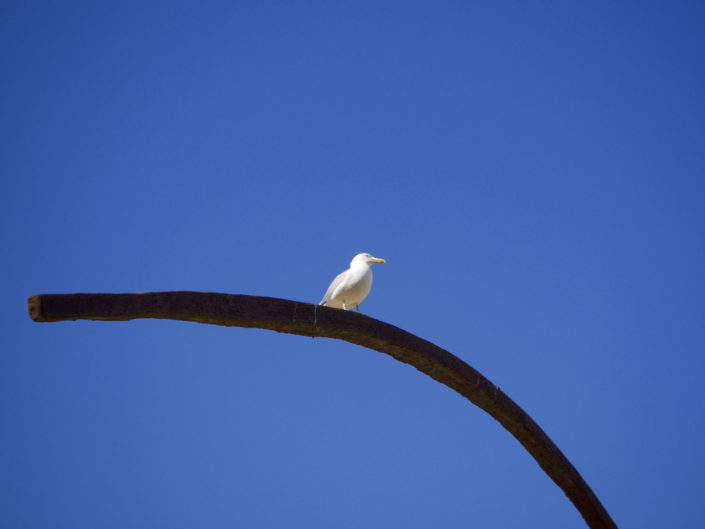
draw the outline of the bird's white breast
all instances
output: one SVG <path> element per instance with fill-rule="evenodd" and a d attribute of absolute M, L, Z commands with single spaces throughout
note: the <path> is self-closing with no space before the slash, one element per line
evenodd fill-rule
<path fill-rule="evenodd" d="M 331 301 L 337 304 L 345 303 L 347 308 L 351 308 L 361 303 L 368 294 L 371 288 L 372 282 L 372 272 L 369 266 L 365 265 L 352 267 L 347 271 L 345 279 L 338 287 L 331 297 Z"/>

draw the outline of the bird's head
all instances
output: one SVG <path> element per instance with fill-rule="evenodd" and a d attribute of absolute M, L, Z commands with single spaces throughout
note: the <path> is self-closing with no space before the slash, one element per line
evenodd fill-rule
<path fill-rule="evenodd" d="M 365 264 L 369 265 L 377 263 L 385 263 L 386 261 L 381 258 L 377 258 L 368 253 L 361 253 L 356 255 L 353 259 L 349 265 L 354 266 L 357 264 Z"/>

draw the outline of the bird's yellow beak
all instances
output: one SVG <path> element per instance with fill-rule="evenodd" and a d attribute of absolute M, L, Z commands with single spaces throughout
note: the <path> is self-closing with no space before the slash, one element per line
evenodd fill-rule
<path fill-rule="evenodd" d="M 381 258 L 376 258 L 371 262 L 376 263 L 386 263 L 385 259 Z"/>

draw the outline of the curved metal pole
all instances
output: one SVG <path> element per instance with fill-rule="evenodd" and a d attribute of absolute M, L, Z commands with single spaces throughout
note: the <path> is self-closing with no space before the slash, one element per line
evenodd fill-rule
<path fill-rule="evenodd" d="M 336 338 L 376 350 L 408 364 L 454 390 L 491 415 L 523 445 L 545 472 L 565 493 L 581 514 L 591 529 L 616 528 L 616 525 L 579 473 L 537 424 L 516 404 L 496 386 L 474 369 L 454 355 L 431 343 L 394 326 L 358 313 L 276 298 L 181 291 L 129 294 L 68 294 L 31 296 L 28 300 L 29 315 L 36 322 L 50 322 L 79 319 L 120 321 L 141 318 L 172 319 L 220 325 L 266 329 L 305 336 Z"/>

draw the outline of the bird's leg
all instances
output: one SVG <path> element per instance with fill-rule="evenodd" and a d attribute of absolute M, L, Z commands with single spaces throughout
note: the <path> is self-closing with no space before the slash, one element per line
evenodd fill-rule
<path fill-rule="evenodd" d="M 343 309 L 346 310 L 347 310 L 347 307 L 345 302 L 343 299 L 342 306 L 343 304 Z"/>
<path fill-rule="evenodd" d="M 358 313 L 359 313 L 359 305 L 356 305 L 355 308 Z"/>

